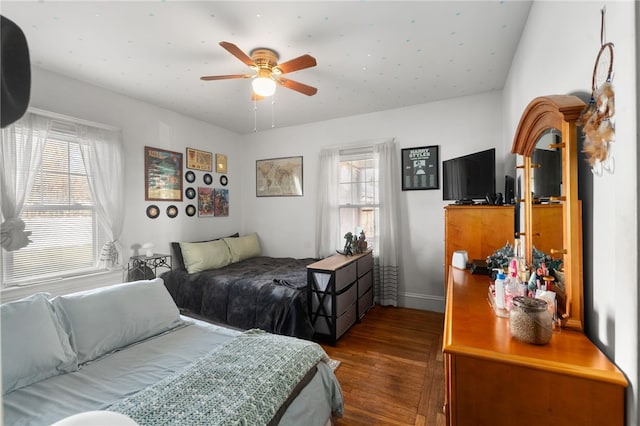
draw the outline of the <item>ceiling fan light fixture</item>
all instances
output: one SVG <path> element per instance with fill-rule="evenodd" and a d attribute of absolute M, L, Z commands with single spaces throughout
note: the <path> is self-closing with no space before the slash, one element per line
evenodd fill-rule
<path fill-rule="evenodd" d="M 267 97 L 271 96 L 275 93 L 276 87 L 276 82 L 269 77 L 264 77 L 260 76 L 253 79 L 252 85 L 254 93 L 258 95 L 263 97 Z"/>

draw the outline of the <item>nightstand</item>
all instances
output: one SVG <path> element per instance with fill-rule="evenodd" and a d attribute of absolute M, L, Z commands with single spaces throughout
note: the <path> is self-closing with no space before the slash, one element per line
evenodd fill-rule
<path fill-rule="evenodd" d="M 128 269 L 127 280 L 130 281 L 152 279 L 156 277 L 158 268 L 170 270 L 172 269 L 172 256 L 165 254 L 154 254 L 153 256 L 139 255 L 130 257 L 128 264 Z"/>

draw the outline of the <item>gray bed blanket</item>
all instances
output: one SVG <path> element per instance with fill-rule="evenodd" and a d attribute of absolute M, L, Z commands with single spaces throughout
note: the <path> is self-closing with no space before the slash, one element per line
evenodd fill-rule
<path fill-rule="evenodd" d="M 170 425 L 266 425 L 270 423 L 281 407 L 289 398 L 298 384 L 318 362 L 327 361 L 328 357 L 322 348 L 313 342 L 265 333 L 257 330 L 250 330 L 213 350 L 183 370 L 111 406 L 109 410 L 126 414 L 143 426 Z"/>
<path fill-rule="evenodd" d="M 277 258 L 260 256 L 229 265 L 222 268 L 190 274 L 183 270 L 175 270 L 164 273 L 161 277 L 178 307 L 187 314 L 193 314 L 202 319 L 243 329 L 257 328 L 273 333 L 310 339 L 314 331 L 309 319 L 306 294 L 307 276 L 306 266 L 316 261 L 316 259 Z"/>

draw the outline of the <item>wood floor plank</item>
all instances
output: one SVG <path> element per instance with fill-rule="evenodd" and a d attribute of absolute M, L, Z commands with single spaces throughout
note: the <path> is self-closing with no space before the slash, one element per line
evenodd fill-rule
<path fill-rule="evenodd" d="M 445 419 L 442 410 L 444 402 L 444 364 L 441 352 L 444 314 L 405 308 L 375 306 L 364 318 L 339 339 L 335 346 L 322 344 L 329 356 L 342 362 L 335 374 L 341 384 L 345 405 L 344 416 L 336 421 L 336 426 L 382 425 L 433 425 L 437 426 L 444 425 Z"/>

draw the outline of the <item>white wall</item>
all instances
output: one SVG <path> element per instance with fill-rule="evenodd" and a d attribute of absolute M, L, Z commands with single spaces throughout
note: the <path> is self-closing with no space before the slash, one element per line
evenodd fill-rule
<path fill-rule="evenodd" d="M 31 106 L 54 112 L 114 126 L 122 129 L 126 156 L 126 214 L 122 239 L 127 259 L 134 244 L 154 243 L 157 252 L 169 253 L 170 241 L 191 241 L 237 232 L 258 232 L 265 255 L 275 256 L 310 257 L 315 255 L 315 217 L 318 153 L 323 146 L 350 144 L 383 137 L 395 137 L 403 148 L 438 144 L 440 161 L 492 147 L 497 148 L 497 191 L 502 192 L 504 160 L 509 158 L 510 145 L 500 141 L 502 125 L 501 92 L 494 92 L 382 112 L 281 129 L 277 128 L 248 135 L 237 135 L 222 129 L 155 106 L 41 69 L 33 68 Z M 185 153 L 186 146 L 228 155 L 230 214 L 228 218 L 209 218 L 187 217 L 184 210 L 188 202 L 153 202 L 144 200 L 144 145 Z M 437 311 L 444 311 L 444 205 L 441 189 L 401 192 L 401 214 L 402 252 L 399 305 Z M 255 161 L 260 159 L 302 155 L 304 160 L 304 195 L 300 197 L 255 197 Z M 157 220 L 146 218 L 146 206 L 157 203 L 163 213 Z M 164 212 L 169 204 L 176 204 L 181 212 L 176 219 L 169 219 Z M 196 172 L 200 183 L 203 172 Z M 214 173 L 214 187 L 218 176 Z"/>
<path fill-rule="evenodd" d="M 397 140 L 401 148 L 438 145 L 440 161 L 489 148 L 495 147 L 497 160 L 497 191 L 502 193 L 504 184 L 503 163 L 505 155 L 510 155 L 510 145 L 506 151 L 500 140 L 501 130 L 501 92 L 493 92 L 393 110 L 281 129 L 277 128 L 246 136 L 243 175 L 248 178 L 243 204 L 247 213 L 244 223 L 245 231 L 257 231 L 267 255 L 314 257 L 318 154 L 322 147 L 358 143 L 390 136 Z M 399 289 L 401 306 L 438 311 L 444 311 L 444 206 L 448 203 L 442 201 L 442 190 L 401 191 L 400 219 L 402 257 Z M 256 198 L 255 193 L 255 159 L 302 155 L 304 163 L 304 197 Z"/>
<path fill-rule="evenodd" d="M 241 194 L 243 190 L 241 177 L 242 161 L 240 137 L 236 134 L 206 123 L 72 79 L 34 67 L 32 73 L 32 85 L 30 106 L 121 128 L 123 135 L 126 163 L 126 209 L 123 233 L 121 239 L 124 249 L 124 256 L 128 260 L 131 245 L 152 242 L 155 246 L 155 252 L 170 253 L 169 242 L 174 241 L 197 240 L 226 235 L 241 230 L 242 219 Z M 230 208 L 229 217 L 210 217 L 202 218 L 185 216 L 185 208 L 191 201 L 184 198 L 182 202 L 145 201 L 144 178 L 144 146 L 161 148 L 186 154 L 187 147 L 228 155 L 228 168 Z M 160 217 L 153 220 L 146 217 L 146 207 L 151 204 L 157 204 L 161 210 Z M 177 218 L 169 219 L 164 211 L 172 203 L 180 208 Z M 205 186 L 202 181 L 203 172 L 196 171 L 198 185 Z M 212 172 L 214 179 L 213 187 L 221 187 L 218 183 L 218 174 Z"/>
<path fill-rule="evenodd" d="M 277 128 L 248 135 L 237 135 L 222 129 L 146 103 L 41 69 L 33 68 L 30 106 L 117 127 L 122 129 L 126 156 L 126 214 L 121 242 L 127 259 L 134 244 L 154 243 L 156 252 L 170 253 L 170 241 L 190 241 L 225 235 L 238 231 L 242 233 L 258 232 L 265 255 L 275 256 L 310 257 L 315 255 L 315 213 L 318 152 L 327 145 L 359 143 L 365 140 L 394 137 L 402 148 L 439 145 L 439 161 L 493 147 L 497 150 L 497 191 L 503 192 L 505 158 L 510 158 L 510 145 L 501 142 L 501 92 L 493 92 L 382 112 L 281 129 Z M 401 228 L 402 238 L 399 306 L 439 311 L 444 311 L 444 203 L 441 189 L 401 192 Z M 230 213 L 228 218 L 209 218 L 187 217 L 184 210 L 188 202 L 144 201 L 144 145 L 185 153 L 186 146 L 228 155 Z M 300 197 L 271 197 L 259 198 L 255 196 L 255 160 L 296 155 L 304 157 L 304 195 Z M 146 218 L 146 206 L 157 203 L 162 213 L 157 220 Z M 169 204 L 178 205 L 180 213 L 177 218 L 169 219 L 164 212 Z M 196 172 L 200 183 L 203 172 Z M 218 176 L 214 173 L 214 187 Z"/>
<path fill-rule="evenodd" d="M 583 203 L 585 321 L 587 334 L 623 371 L 631 383 L 627 395 L 627 425 L 638 425 L 638 212 L 638 183 L 637 119 L 638 107 L 636 41 L 636 6 L 632 1 L 609 2 L 534 2 L 504 90 L 504 135 L 513 135 L 523 110 L 534 97 L 545 95 L 591 93 L 591 79 L 594 62 L 600 46 L 600 9 L 606 4 L 606 40 L 615 43 L 616 134 L 618 138 L 614 145 L 616 172 L 595 178 L 588 172 L 581 174 L 580 193 Z"/>

